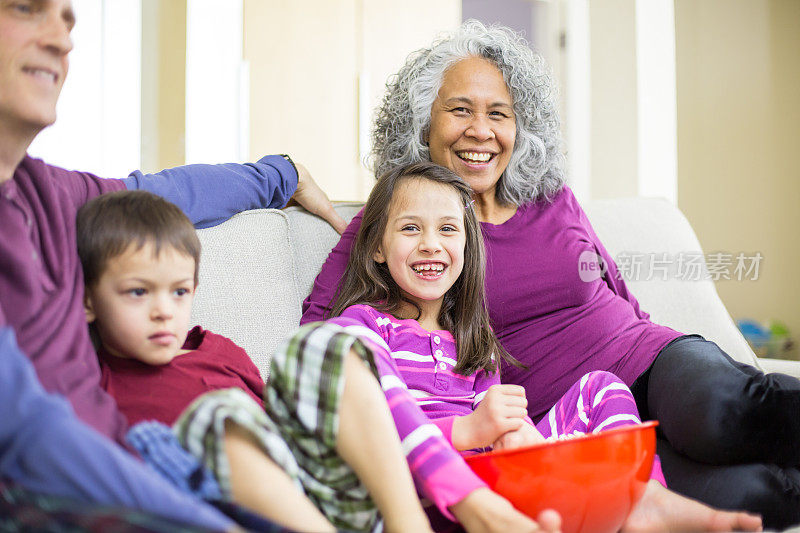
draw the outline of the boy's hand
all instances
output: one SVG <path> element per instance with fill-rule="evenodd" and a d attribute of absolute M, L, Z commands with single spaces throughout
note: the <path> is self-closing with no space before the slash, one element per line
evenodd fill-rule
<path fill-rule="evenodd" d="M 524 419 L 527 414 L 527 401 L 524 388 L 517 385 L 503 384 L 491 386 L 482 401 L 471 414 L 456 418 L 453 423 L 452 434 L 452 441 L 454 446 L 458 451 L 491 445 L 506 433 L 517 430 L 526 423 Z"/>
<path fill-rule="evenodd" d="M 331 224 L 338 233 L 342 234 L 347 226 L 347 222 L 334 210 L 333 206 L 324 191 L 317 185 L 304 165 L 295 162 L 298 174 L 298 183 L 296 191 L 286 206 L 296 205 L 300 205 L 308 211 L 316 215 L 321 217 Z"/>
<path fill-rule="evenodd" d="M 496 440 L 493 445 L 493 450 L 510 449 L 531 445 L 545 441 L 545 439 L 537 429 L 525 421 L 519 429 L 505 433 Z"/>

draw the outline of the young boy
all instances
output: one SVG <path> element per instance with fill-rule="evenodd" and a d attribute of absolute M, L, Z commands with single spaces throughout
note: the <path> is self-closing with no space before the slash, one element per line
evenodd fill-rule
<path fill-rule="evenodd" d="M 200 244 L 192 225 L 179 208 L 157 196 L 143 191 L 125 191 L 101 196 L 85 204 L 77 214 L 78 249 L 84 271 L 86 316 L 98 347 L 102 371 L 102 386 L 114 397 L 131 424 L 150 418 L 172 426 L 182 445 L 205 462 L 217 477 L 223 496 L 295 530 L 331 531 L 336 527 L 364 530 L 377 526 L 379 510 L 388 531 L 426 531 L 430 528 L 418 499 L 385 398 L 375 378 L 367 352 L 357 340 L 337 351 L 342 360 L 331 364 L 332 354 L 321 351 L 317 362 L 301 361 L 291 341 L 277 351 L 272 361 L 270 386 L 265 388 L 258 371 L 245 352 L 228 339 L 196 327 L 189 331 L 191 307 L 198 279 Z M 308 401 L 317 414 L 312 423 L 297 414 Z M 325 335 L 324 327 L 315 326 L 313 335 Z M 306 391 L 310 378 L 316 390 Z M 303 394 L 296 394 L 300 383 L 304 385 Z M 328 379 L 319 380 L 320 368 Z"/>

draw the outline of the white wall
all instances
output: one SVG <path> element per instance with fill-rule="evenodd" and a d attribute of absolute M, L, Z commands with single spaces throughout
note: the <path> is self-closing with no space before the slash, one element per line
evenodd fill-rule
<path fill-rule="evenodd" d="M 249 111 L 249 83 L 247 66 L 243 59 L 243 0 L 189 0 L 187 4 L 186 85 L 186 163 L 216 163 L 228 161 L 245 161 L 248 155 Z"/>
<path fill-rule="evenodd" d="M 279 0 L 245 0 L 245 57 L 250 63 L 251 118 L 250 137 L 250 156 L 254 158 L 267 153 L 287 153 L 307 167 L 320 185 L 334 200 L 365 200 L 374 182 L 374 177 L 361 164 L 360 157 L 369 150 L 369 135 L 375 106 L 380 103 L 388 76 L 398 71 L 409 53 L 429 44 L 438 33 L 455 28 L 461 20 L 460 0 L 407 0 L 401 3 L 394 0 L 297 0 L 290 2 Z"/>
<path fill-rule="evenodd" d="M 677 199 L 677 138 L 675 32 L 673 0 L 567 0 L 568 10 L 567 21 L 568 49 L 568 70 L 567 104 L 568 108 L 568 140 L 574 127 L 581 168 L 591 168 L 589 187 L 592 198 L 609 198 L 625 196 L 660 196 L 674 203 Z M 585 143 L 580 133 L 589 130 L 590 156 L 584 155 Z M 585 108 L 587 80 L 590 104 L 588 114 Z M 587 40 L 589 64 L 585 64 Z"/>
<path fill-rule="evenodd" d="M 674 0 L 636 0 L 636 25 L 638 129 L 638 195 L 665 198 L 673 203 L 677 203 L 678 186 L 677 175 L 677 116 Z"/>
<path fill-rule="evenodd" d="M 579 201 L 589 201 L 592 191 L 591 168 L 591 144 L 592 140 L 591 119 L 592 98 L 591 93 L 591 57 L 589 0 L 566 0 L 563 4 L 563 22 L 566 41 L 565 57 L 561 89 L 564 113 L 561 120 L 564 126 L 567 160 L 568 181 Z"/>

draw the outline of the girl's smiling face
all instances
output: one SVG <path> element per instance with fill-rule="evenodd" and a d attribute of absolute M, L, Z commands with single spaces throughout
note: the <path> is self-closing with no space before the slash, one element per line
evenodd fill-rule
<path fill-rule="evenodd" d="M 445 293 L 453 286 L 463 270 L 466 235 L 464 221 L 464 208 L 461 204 L 459 194 L 449 186 L 435 183 L 423 178 L 410 177 L 399 183 L 395 189 L 389 209 L 387 223 L 381 243 L 373 259 L 378 262 L 386 264 L 393 279 L 397 284 L 405 298 L 417 304 L 421 312 L 418 322 L 428 329 L 439 329 L 438 316 Z"/>

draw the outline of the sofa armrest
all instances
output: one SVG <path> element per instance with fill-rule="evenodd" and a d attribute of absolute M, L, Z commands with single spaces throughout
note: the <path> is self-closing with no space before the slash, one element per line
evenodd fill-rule
<path fill-rule="evenodd" d="M 693 277 L 681 278 L 678 268 L 682 254 L 702 254 L 701 246 L 688 221 L 676 206 L 664 200 L 649 198 L 598 200 L 587 203 L 585 209 L 599 237 L 613 259 L 623 254 L 630 258 L 637 257 L 641 267 L 629 271 L 625 283 L 654 322 L 687 334 L 699 334 L 718 345 L 735 360 L 758 367 L 760 363 L 735 325 L 719 296 L 705 264 Z M 655 271 L 656 257 L 666 262 L 668 272 Z"/>
<path fill-rule="evenodd" d="M 766 373 L 777 372 L 790 375 L 800 379 L 800 361 L 765 358 L 759 358 L 760 365 Z"/>

